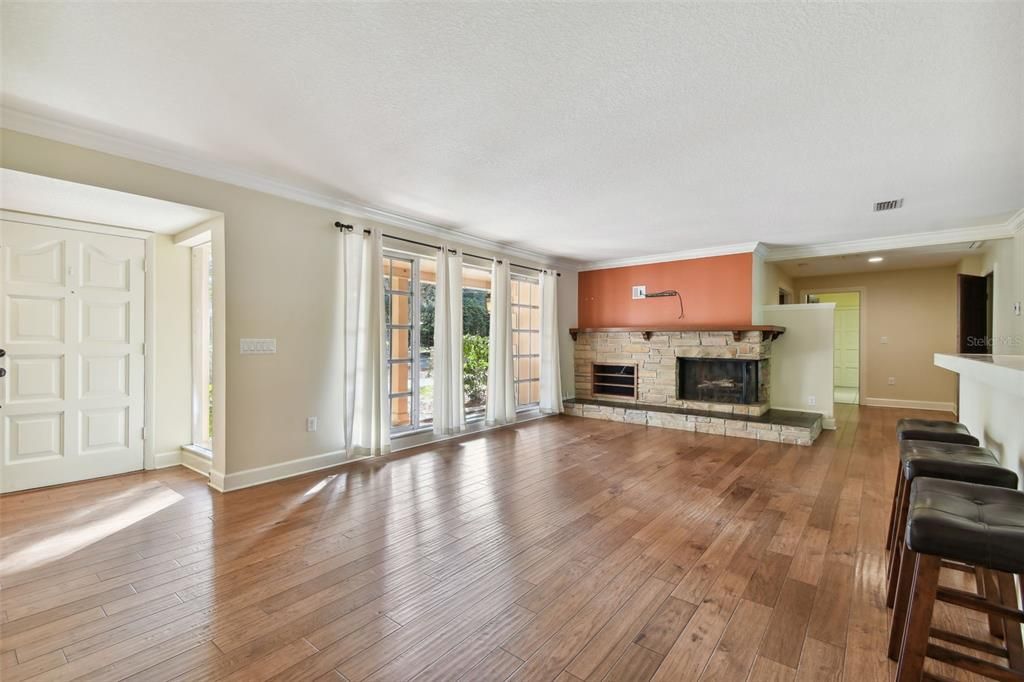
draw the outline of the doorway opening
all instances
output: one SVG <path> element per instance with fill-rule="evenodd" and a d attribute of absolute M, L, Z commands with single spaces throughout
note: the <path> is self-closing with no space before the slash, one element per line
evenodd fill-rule
<path fill-rule="evenodd" d="M 983 276 L 964 274 L 957 274 L 957 317 L 958 321 L 957 336 L 958 352 L 964 354 L 991 354 L 993 333 L 993 297 L 994 273 L 990 272 Z"/>
<path fill-rule="evenodd" d="M 859 404 L 860 396 L 860 333 L 861 297 L 859 291 L 840 291 L 838 292 L 822 292 L 808 295 L 808 302 L 835 303 L 834 332 L 834 378 L 834 403 Z"/>

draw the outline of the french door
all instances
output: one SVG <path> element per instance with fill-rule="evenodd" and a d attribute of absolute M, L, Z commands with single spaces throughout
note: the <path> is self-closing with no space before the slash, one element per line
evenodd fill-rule
<path fill-rule="evenodd" d="M 0 346 L 5 354 L 0 360 L 5 376 L 0 379 L 0 492 L 8 492 L 122 473 L 143 468 L 145 243 L 144 239 L 0 220 Z"/>

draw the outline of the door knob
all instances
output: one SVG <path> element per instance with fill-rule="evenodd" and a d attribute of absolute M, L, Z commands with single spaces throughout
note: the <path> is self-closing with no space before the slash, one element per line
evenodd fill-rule
<path fill-rule="evenodd" d="M 7 373 L 7 370 L 4 368 L 0 368 L 0 378 L 5 377 Z"/>
<path fill-rule="evenodd" d="M 6 350 L 1 348 L 0 349 L 0 357 L 4 357 L 6 354 Z"/>

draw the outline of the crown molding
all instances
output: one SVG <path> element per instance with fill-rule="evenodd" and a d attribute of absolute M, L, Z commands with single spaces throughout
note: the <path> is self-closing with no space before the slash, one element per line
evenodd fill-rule
<path fill-rule="evenodd" d="M 783 246 L 769 246 L 765 260 L 770 262 L 817 257 L 853 254 L 927 246 L 938 246 L 964 242 L 983 241 L 1013 237 L 1014 233 L 1024 228 L 1024 208 L 1003 222 L 994 224 L 944 230 L 847 241 L 787 247 Z"/>
<path fill-rule="evenodd" d="M 367 219 L 413 232 L 480 248 L 550 266 L 575 269 L 579 266 L 575 261 L 471 235 L 459 230 L 362 203 L 340 195 L 333 195 L 245 171 L 199 157 L 190 152 L 170 149 L 46 116 L 6 106 L 0 106 L 0 126 L 13 131 L 44 138 L 237 186 L 341 213 L 348 217 Z"/>
<path fill-rule="evenodd" d="M 642 256 L 588 262 L 580 266 L 578 270 L 583 271 L 614 268 L 712 257 L 748 253 L 764 254 L 764 245 L 759 242 L 747 242 L 737 244 L 709 247 Z"/>
<path fill-rule="evenodd" d="M 580 266 L 580 271 L 603 269 L 703 258 L 744 253 L 753 253 L 768 262 L 773 262 L 806 258 L 864 253 L 897 249 L 1009 238 L 1024 231 L 1024 208 L 1003 222 L 979 226 L 848 241 L 795 246 L 773 246 L 759 242 L 752 242 L 617 259 L 588 262 Z"/>

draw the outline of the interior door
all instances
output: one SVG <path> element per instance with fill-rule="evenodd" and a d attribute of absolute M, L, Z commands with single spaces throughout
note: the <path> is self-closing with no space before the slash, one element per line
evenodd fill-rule
<path fill-rule="evenodd" d="M 837 307 L 835 314 L 835 323 L 834 382 L 836 386 L 845 387 L 859 387 L 859 308 L 847 307 Z"/>
<path fill-rule="evenodd" d="M 104 476 L 143 468 L 144 370 L 144 240 L 134 238 L 0 220 L 0 344 L 6 354 L 0 361 L 7 374 L 0 382 L 0 444 L 2 448 L 0 491 L 7 492 Z"/>
<path fill-rule="evenodd" d="M 958 353 L 981 354 L 991 353 L 991 342 L 989 324 L 989 281 L 986 277 L 962 274 L 958 274 Z"/>

